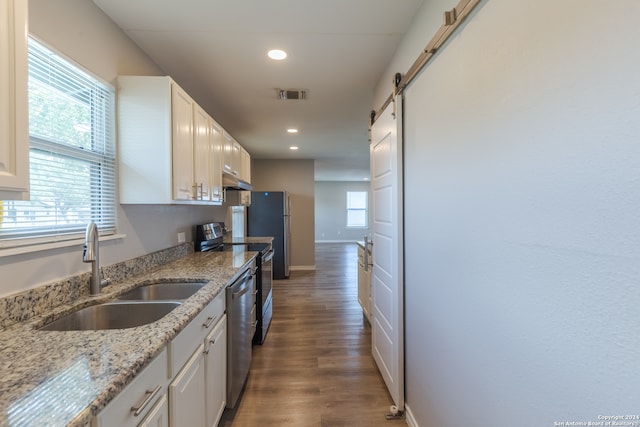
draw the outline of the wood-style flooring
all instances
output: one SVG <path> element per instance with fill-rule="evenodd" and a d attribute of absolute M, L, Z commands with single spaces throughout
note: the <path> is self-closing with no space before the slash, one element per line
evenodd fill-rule
<path fill-rule="evenodd" d="M 385 416 L 392 402 L 371 354 L 370 326 L 364 317 L 357 301 L 357 247 L 354 243 L 336 244 L 324 243 L 316 245 L 316 271 L 292 271 L 289 280 L 273 281 L 273 318 L 265 343 L 261 346 L 253 346 L 253 361 L 244 392 L 234 410 L 226 410 L 219 425 L 225 427 L 263 427 L 274 426 L 319 427 L 360 426 L 367 427 L 407 425 L 404 420 L 386 420 Z"/>

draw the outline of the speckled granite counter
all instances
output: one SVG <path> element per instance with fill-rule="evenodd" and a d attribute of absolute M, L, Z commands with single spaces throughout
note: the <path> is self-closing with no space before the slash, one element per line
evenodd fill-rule
<path fill-rule="evenodd" d="M 220 252 L 192 253 L 140 275 L 125 278 L 105 287 L 99 296 L 80 296 L 74 304 L 64 304 L 50 311 L 0 331 L 0 426 L 83 426 L 120 391 L 226 286 L 256 254 L 255 252 Z M 129 329 L 90 331 L 39 331 L 34 329 L 79 307 L 106 301 L 125 291 L 145 283 L 160 281 L 194 281 L 209 280 L 208 284 L 178 307 L 157 322 Z"/>
<path fill-rule="evenodd" d="M 272 243 L 274 238 L 272 237 L 254 237 L 250 236 L 240 237 L 234 237 L 225 235 L 223 239 L 223 243 L 229 243 L 233 244 L 246 243 L 250 244 L 257 243 Z"/>

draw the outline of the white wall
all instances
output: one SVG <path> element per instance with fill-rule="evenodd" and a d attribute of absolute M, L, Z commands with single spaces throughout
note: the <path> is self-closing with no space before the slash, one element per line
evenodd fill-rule
<path fill-rule="evenodd" d="M 29 0 L 30 33 L 106 82 L 114 83 L 117 74 L 162 75 L 162 71 L 89 0 Z M 224 222 L 226 207 L 153 206 L 132 205 L 118 207 L 118 232 L 126 234 L 127 238 L 102 243 L 100 260 L 104 266 L 176 245 L 178 232 L 185 231 L 188 241 L 192 239 L 192 228 L 195 224 L 215 220 Z M 30 254 L 0 257 L 0 297 L 90 270 L 90 265 L 81 262 L 82 244 L 67 248 L 38 252 Z"/>
<path fill-rule="evenodd" d="M 537 427 L 567 421 L 598 421 L 598 416 L 636 414 L 638 410 L 640 335 L 640 178 L 640 56 L 639 3 L 634 0 L 618 0 L 614 5 L 598 0 L 535 1 L 487 0 L 407 91 L 405 106 L 405 192 L 414 196 L 405 199 L 406 287 L 406 403 L 420 427 L 502 426 Z M 427 3 L 416 23 L 425 22 L 424 13 L 440 12 L 455 5 L 434 9 Z M 419 46 L 425 46 L 435 29 L 429 28 Z M 417 39 L 409 36 L 403 48 L 409 51 Z M 423 28 L 413 27 L 413 36 Z"/>
<path fill-rule="evenodd" d="M 315 231 L 316 241 L 363 241 L 364 237 L 369 235 L 370 231 L 368 227 L 362 228 L 348 228 L 346 224 L 347 220 L 346 207 L 346 195 L 348 191 L 365 191 L 369 193 L 370 186 L 370 182 L 354 181 L 349 182 L 333 181 L 315 181 Z M 368 201 L 372 201 L 368 193 Z"/>

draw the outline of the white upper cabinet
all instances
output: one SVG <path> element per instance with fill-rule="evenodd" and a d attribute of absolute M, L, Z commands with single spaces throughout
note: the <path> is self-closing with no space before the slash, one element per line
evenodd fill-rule
<path fill-rule="evenodd" d="M 202 108 L 196 105 L 194 108 L 194 115 L 193 119 L 194 129 L 193 151 L 194 155 L 193 163 L 194 167 L 194 174 L 195 196 L 196 200 L 207 201 L 211 200 L 210 183 L 210 167 L 214 159 L 211 158 L 212 145 L 210 117 Z"/>
<path fill-rule="evenodd" d="M 119 172 L 120 204 L 170 204 L 175 203 L 221 205 L 223 200 L 223 171 L 237 178 L 250 176 L 250 160 L 248 152 L 217 123 L 183 90 L 169 76 L 119 76 L 118 81 L 118 110 Z"/>
<path fill-rule="evenodd" d="M 196 194 L 196 185 L 194 179 L 194 133 L 194 101 L 176 84 L 172 81 L 171 86 L 171 118 L 172 140 L 172 167 L 173 189 L 173 199 L 177 201 L 188 201 L 197 199 Z M 204 128 L 206 133 L 206 124 Z"/>
<path fill-rule="evenodd" d="M 247 150 L 241 147 L 240 154 L 240 179 L 248 183 L 251 183 L 251 160 L 250 155 Z"/>
<path fill-rule="evenodd" d="M 0 200 L 18 199 L 25 200 L 29 198 L 29 151 L 28 128 L 28 104 L 27 81 L 28 71 L 27 48 L 27 38 L 28 2 L 24 0 L 0 0 L 0 145 Z"/>
<path fill-rule="evenodd" d="M 234 177 L 235 178 L 250 183 L 250 155 L 231 135 L 225 132 L 224 135 L 224 153 L 223 172 Z"/>
<path fill-rule="evenodd" d="M 231 135 L 224 131 L 223 138 L 224 136 L 223 155 L 223 172 L 236 176 L 238 175 L 238 164 L 239 144 L 235 141 Z"/>
<path fill-rule="evenodd" d="M 222 127 L 212 119 L 210 119 L 210 150 L 209 155 L 210 187 L 211 201 L 217 202 L 221 202 L 223 197 L 222 178 L 223 152 L 224 139 Z"/>
<path fill-rule="evenodd" d="M 118 81 L 119 187 L 121 204 L 167 204 L 176 203 L 199 204 L 221 204 L 221 190 L 217 190 L 220 196 L 212 197 L 211 187 L 222 180 L 219 164 L 221 153 L 213 147 L 212 120 L 207 113 L 190 98 L 169 76 L 120 76 Z M 218 155 L 217 160 L 211 156 Z"/>

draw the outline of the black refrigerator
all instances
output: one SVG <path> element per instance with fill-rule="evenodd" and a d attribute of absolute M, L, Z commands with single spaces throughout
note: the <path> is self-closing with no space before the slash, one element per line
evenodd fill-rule
<path fill-rule="evenodd" d="M 273 243 L 274 254 L 273 261 L 273 279 L 285 279 L 289 277 L 290 255 L 290 203 L 289 196 L 286 191 L 252 191 L 251 196 L 251 203 L 247 210 L 247 236 L 254 237 L 259 237 L 270 236 L 274 238 Z"/>

